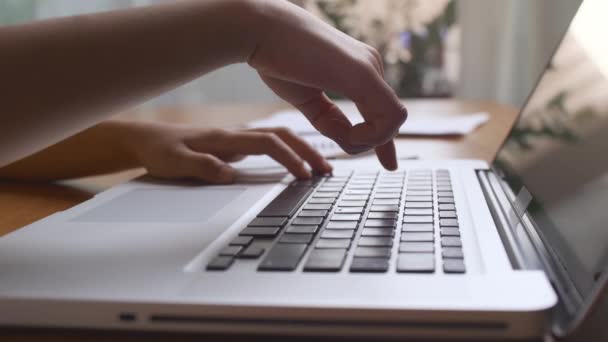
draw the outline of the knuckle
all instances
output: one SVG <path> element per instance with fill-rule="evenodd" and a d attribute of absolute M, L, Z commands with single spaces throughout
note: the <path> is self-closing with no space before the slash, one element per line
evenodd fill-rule
<path fill-rule="evenodd" d="M 275 132 L 282 135 L 289 136 L 295 135 L 295 134 L 290 128 L 286 127 L 278 127 Z"/>
<path fill-rule="evenodd" d="M 397 117 L 397 121 L 401 124 L 403 124 L 407 119 L 409 114 L 407 108 L 401 104 L 399 112 L 399 116 Z"/>
<path fill-rule="evenodd" d="M 379 52 L 376 48 L 371 46 L 367 44 L 365 44 L 367 50 L 375 60 L 380 61 L 381 61 L 381 56 Z"/>
<path fill-rule="evenodd" d="M 225 138 L 229 133 L 229 132 L 223 129 L 213 128 L 215 129 L 211 129 L 205 134 L 212 140 Z"/>
<path fill-rule="evenodd" d="M 279 140 L 278 136 L 274 133 L 273 133 L 267 132 L 269 133 L 262 133 L 261 137 L 260 137 L 265 147 L 271 148 L 275 148 L 279 144 Z"/>

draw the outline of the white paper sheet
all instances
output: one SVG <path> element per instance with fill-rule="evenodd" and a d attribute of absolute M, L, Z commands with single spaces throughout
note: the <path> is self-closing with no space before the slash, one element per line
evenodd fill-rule
<path fill-rule="evenodd" d="M 422 113 L 410 113 L 408 119 L 404 125 L 399 130 L 399 134 L 406 135 L 429 135 L 433 136 L 452 135 L 465 135 L 471 132 L 489 120 L 489 116 L 486 112 L 464 113 L 458 115 L 442 116 L 437 113 L 430 114 Z M 272 127 L 281 126 L 288 127 L 298 134 L 302 135 L 313 134 L 317 134 L 317 132 L 307 119 L 298 110 L 286 110 L 278 112 L 267 118 L 254 121 L 249 123 L 249 127 Z M 356 107 L 352 102 L 338 101 L 337 104 L 347 116 L 352 123 L 355 124 L 363 121 Z"/>

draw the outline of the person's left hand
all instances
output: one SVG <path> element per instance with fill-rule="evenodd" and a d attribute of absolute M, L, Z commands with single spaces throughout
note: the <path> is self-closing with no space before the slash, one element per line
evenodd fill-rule
<path fill-rule="evenodd" d="M 183 126 L 154 123 L 138 123 L 134 125 L 133 133 L 128 140 L 127 146 L 136 159 L 152 176 L 169 179 L 182 178 L 193 178 L 220 184 L 232 183 L 235 179 L 235 171 L 228 163 L 242 159 L 248 155 L 259 155 L 266 154 L 284 166 L 294 175 L 299 178 L 311 178 L 311 173 L 306 167 L 304 161 L 314 170 L 323 173 L 329 173 L 332 169 L 326 160 L 305 141 L 285 128 L 252 129 L 244 130 L 204 129 Z"/>

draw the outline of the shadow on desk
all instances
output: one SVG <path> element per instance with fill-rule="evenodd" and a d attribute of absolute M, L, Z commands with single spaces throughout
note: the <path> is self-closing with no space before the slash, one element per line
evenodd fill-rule
<path fill-rule="evenodd" d="M 99 342 L 119 342 L 123 341 L 136 342 L 158 342 L 172 340 L 177 340 L 181 342 L 214 342 L 218 341 L 249 342 L 255 341 L 274 342 L 284 341 L 295 342 L 326 341 L 334 341 L 338 342 L 349 341 L 371 341 L 375 342 L 384 341 L 414 341 L 445 342 L 448 340 L 424 339 L 417 338 L 405 339 L 380 339 L 370 337 L 366 338 L 310 337 L 279 336 L 269 335 L 230 335 L 208 334 L 156 333 L 147 332 L 143 333 L 131 332 L 113 332 L 93 330 L 67 330 L 33 329 L 29 330 L 21 329 L 7 329 L 6 333 L 0 333 L 0 337 L 3 342 L 31 342 L 35 341 L 62 342 L 82 341 L 83 340 Z M 485 340 L 485 342 L 491 342 L 514 341 L 506 339 L 501 339 L 497 340 Z M 455 340 L 449 340 L 450 342 L 465 341 L 470 342 L 470 339 L 459 339 Z M 543 340 L 516 340 L 523 342 L 539 342 Z"/>
<path fill-rule="evenodd" d="M 60 211 L 66 210 L 75 205 L 85 201 L 93 197 L 94 193 L 73 186 L 49 183 L 35 182 L 30 183 L 26 182 L 4 181 L 0 181 L 0 208 L 2 208 L 2 215 L 0 215 L 0 236 L 4 235 L 18 228 L 26 225 Z"/>

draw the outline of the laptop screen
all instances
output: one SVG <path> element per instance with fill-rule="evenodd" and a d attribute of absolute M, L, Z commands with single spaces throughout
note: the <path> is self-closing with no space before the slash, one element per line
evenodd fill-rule
<path fill-rule="evenodd" d="M 524 186 L 534 197 L 527 211 L 537 227 L 542 238 L 557 257 L 567 272 L 581 296 L 586 297 L 605 270 L 608 262 L 608 38 L 608 21 L 605 16 L 608 11 L 608 0 L 588 0 L 581 5 L 562 41 L 495 160 L 495 166 L 505 172 L 506 179 L 515 194 Z"/>

